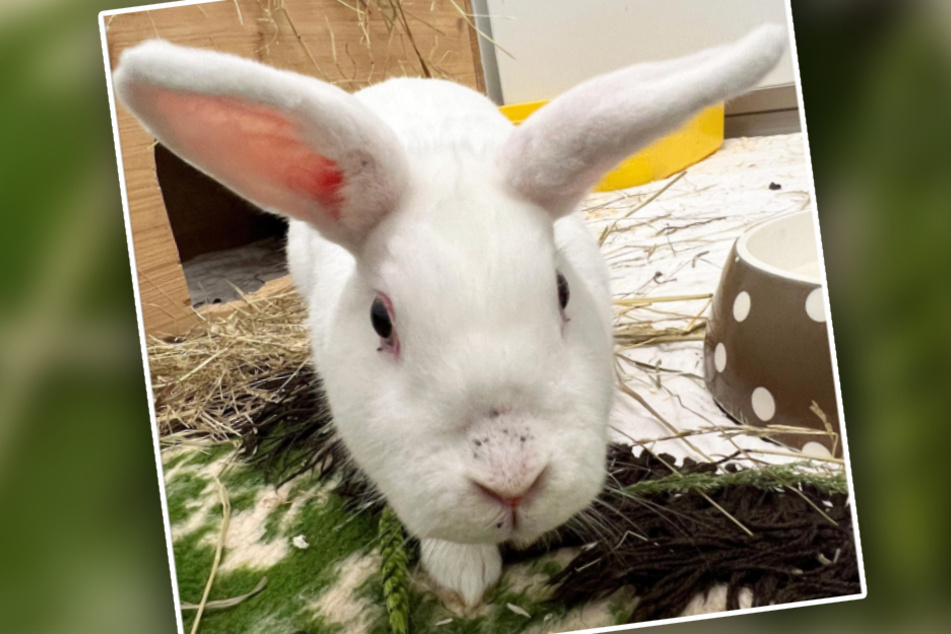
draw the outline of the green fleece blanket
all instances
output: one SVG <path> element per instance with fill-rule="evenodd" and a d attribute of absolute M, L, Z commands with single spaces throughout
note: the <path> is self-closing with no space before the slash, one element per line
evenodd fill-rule
<path fill-rule="evenodd" d="M 611 444 L 606 456 L 609 479 L 591 510 L 595 521 L 574 521 L 524 551 L 504 550 L 506 563 L 500 583 L 488 592 L 482 605 L 465 610 L 457 598 L 436 592 L 415 561 L 415 545 L 404 538 L 397 519 L 383 508 L 358 472 L 313 461 L 333 458 L 330 465 L 347 464 L 325 426 L 317 425 L 316 442 L 293 445 L 309 447 L 285 466 L 304 473 L 278 487 L 265 483 L 262 464 L 247 466 L 248 456 L 271 457 L 275 454 L 258 454 L 260 433 L 243 439 L 251 452 L 238 459 L 233 445 L 181 445 L 162 452 L 175 558 L 184 622 L 190 633 L 210 576 L 213 580 L 197 632 L 242 634 L 395 633 L 425 634 L 431 632 L 562 632 L 677 616 L 858 594 L 861 589 L 847 485 L 841 471 L 820 472 L 806 464 L 762 466 L 752 469 L 685 460 L 674 469 L 672 457 Z"/>
<path fill-rule="evenodd" d="M 243 596 L 267 580 L 261 591 L 230 607 L 204 610 L 198 631 L 204 634 L 316 634 L 320 633 L 389 634 L 390 628 L 383 597 L 377 515 L 353 513 L 342 498 L 331 491 L 333 483 L 320 483 L 311 475 L 302 475 L 278 489 L 265 483 L 260 472 L 232 459 L 234 450 L 231 444 L 205 448 L 180 446 L 162 452 L 180 600 L 184 604 L 199 604 L 208 579 L 222 531 L 223 518 L 220 492 L 215 480 L 218 475 L 230 502 L 230 520 L 220 564 L 208 597 L 210 602 Z M 567 548 L 506 567 L 500 584 L 487 595 L 484 605 L 468 611 L 436 594 L 412 560 L 409 594 L 411 632 L 471 633 L 522 632 L 560 632 L 625 623 L 633 605 L 630 596 L 616 596 L 570 609 L 545 601 L 550 592 L 545 583 L 577 555 L 577 549 Z M 190 631 L 197 611 L 190 608 L 182 611 L 186 631 Z"/>

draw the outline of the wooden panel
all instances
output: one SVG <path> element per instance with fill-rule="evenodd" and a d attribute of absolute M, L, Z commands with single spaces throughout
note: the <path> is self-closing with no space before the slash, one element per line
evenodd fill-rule
<path fill-rule="evenodd" d="M 161 38 L 180 44 L 231 53 L 323 79 L 351 92 L 393 76 L 428 76 L 448 78 L 476 89 L 485 89 L 474 33 L 458 7 L 468 10 L 469 2 L 396 0 L 239 0 L 113 15 L 106 18 L 107 40 L 110 62 L 114 69 L 122 50 L 148 39 Z M 183 332 L 195 320 L 177 250 L 155 173 L 154 140 L 144 132 L 129 112 L 119 105 L 117 109 L 120 143 L 125 166 L 125 177 L 146 332 L 155 335 Z"/>

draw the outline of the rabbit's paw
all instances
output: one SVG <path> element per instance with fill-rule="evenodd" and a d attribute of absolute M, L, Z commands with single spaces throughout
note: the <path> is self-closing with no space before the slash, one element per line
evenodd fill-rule
<path fill-rule="evenodd" d="M 492 544 L 463 544 L 433 539 L 423 539 L 421 543 L 421 559 L 423 567 L 437 585 L 459 595 L 467 606 L 473 606 L 480 602 L 485 591 L 497 582 L 501 574 L 502 562 L 498 547 Z"/>

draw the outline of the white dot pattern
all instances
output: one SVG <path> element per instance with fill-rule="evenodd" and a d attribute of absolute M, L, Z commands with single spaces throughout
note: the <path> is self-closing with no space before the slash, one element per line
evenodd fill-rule
<path fill-rule="evenodd" d="M 751 299 L 749 293 L 742 291 L 737 296 L 733 304 L 733 314 L 736 321 L 741 322 L 745 320 L 749 314 L 751 306 Z"/>
<path fill-rule="evenodd" d="M 715 349 L 714 360 L 717 372 L 723 372 L 726 366 L 727 359 L 726 348 L 722 342 L 717 344 Z"/>
<path fill-rule="evenodd" d="M 826 321 L 825 307 L 821 288 L 815 288 L 808 296 L 805 303 L 805 309 L 807 314 L 813 321 L 822 323 Z"/>
<path fill-rule="evenodd" d="M 776 409 L 775 401 L 771 393 L 765 387 L 758 387 L 753 390 L 751 399 L 751 403 L 754 414 L 761 420 L 765 422 L 770 420 L 774 417 Z"/>
<path fill-rule="evenodd" d="M 802 448 L 802 452 L 803 454 L 811 457 L 820 458 L 832 457 L 832 454 L 826 446 L 816 441 L 809 441 Z"/>

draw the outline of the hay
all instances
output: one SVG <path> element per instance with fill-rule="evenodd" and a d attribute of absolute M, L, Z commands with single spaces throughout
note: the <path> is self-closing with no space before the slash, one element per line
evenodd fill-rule
<path fill-rule="evenodd" d="M 207 601 L 204 605 L 204 611 L 229 609 L 240 604 L 264 590 L 268 582 L 268 577 L 264 576 L 250 592 L 232 598 Z M 179 606 L 182 611 L 197 610 L 202 606 L 182 601 Z"/>
<path fill-rule="evenodd" d="M 206 438 L 215 441 L 224 441 L 241 435 L 251 429 L 253 419 L 267 404 L 278 400 L 282 388 L 304 369 L 309 360 L 310 350 L 305 308 L 295 292 L 289 291 L 272 297 L 246 296 L 228 315 L 202 316 L 199 324 L 183 336 L 166 339 L 149 338 L 148 355 L 159 431 L 167 443 Z"/>
<path fill-rule="evenodd" d="M 213 479 L 218 492 L 222 511 L 222 522 L 218 540 L 217 540 L 213 562 L 200 602 L 197 608 L 197 613 L 191 629 L 191 634 L 196 634 L 203 614 L 207 605 L 209 595 L 219 567 L 230 522 L 231 514 L 230 500 L 219 477 L 215 475 Z"/>

